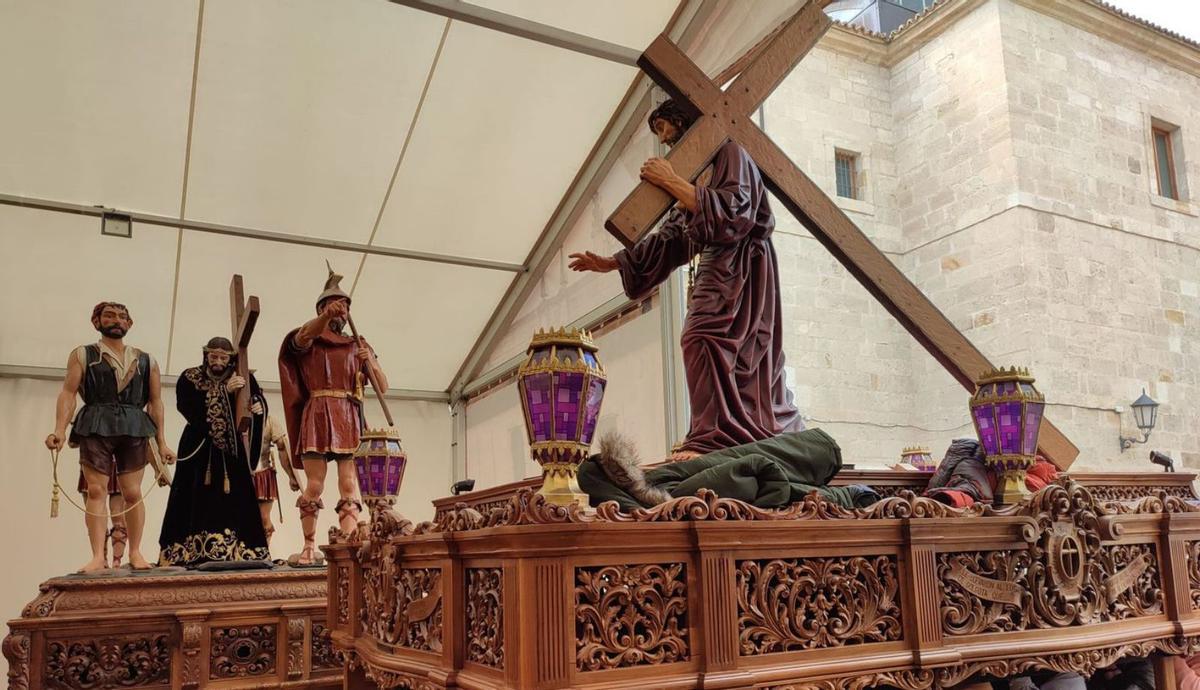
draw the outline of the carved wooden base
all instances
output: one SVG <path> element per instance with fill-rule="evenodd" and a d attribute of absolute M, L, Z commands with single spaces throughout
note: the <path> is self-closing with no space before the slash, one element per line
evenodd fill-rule
<path fill-rule="evenodd" d="M 169 569 L 107 577 L 62 577 L 42 583 L 39 596 L 27 605 L 19 619 L 11 620 L 2 650 L 9 662 L 9 688 L 15 690 L 106 690 L 111 688 L 178 689 L 219 685 L 223 688 L 342 688 L 342 660 L 334 651 L 328 632 L 325 571 L 281 569 L 238 573 L 187 573 Z"/>
<path fill-rule="evenodd" d="M 880 685 L 915 690 L 946 688 L 979 677 L 1005 677 L 1040 670 L 1093 672 L 1125 657 L 1200 651 L 1200 507 L 1166 489 L 1125 502 L 1102 500 L 1083 484 L 1065 477 L 1016 506 L 957 509 L 902 491 L 863 510 L 846 510 L 813 496 L 781 510 L 764 510 L 706 492 L 627 514 L 606 503 L 592 511 L 553 505 L 527 487 L 484 513 L 464 504 L 444 510 L 433 523 L 374 530 L 328 546 L 334 647 L 349 657 L 351 687 L 471 690 L 648 687 L 686 689 L 862 690 Z"/>

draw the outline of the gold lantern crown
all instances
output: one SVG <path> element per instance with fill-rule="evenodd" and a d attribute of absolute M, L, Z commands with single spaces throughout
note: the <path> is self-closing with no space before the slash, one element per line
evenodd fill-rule
<path fill-rule="evenodd" d="M 1026 383 L 1032 383 L 1036 380 L 1025 367 L 1012 366 L 1007 368 L 1003 367 L 999 368 L 995 368 L 985 371 L 977 381 L 977 385 L 981 385 L 1003 381 L 1018 381 Z"/>
<path fill-rule="evenodd" d="M 592 352 L 597 351 L 592 334 L 584 328 L 565 328 L 539 329 L 532 338 L 528 349 L 531 350 L 548 345 L 569 345 L 578 346 Z"/>
<path fill-rule="evenodd" d="M 923 454 L 930 454 L 931 450 L 927 447 L 921 446 L 915 446 L 911 447 L 905 447 L 900 455 Z"/>

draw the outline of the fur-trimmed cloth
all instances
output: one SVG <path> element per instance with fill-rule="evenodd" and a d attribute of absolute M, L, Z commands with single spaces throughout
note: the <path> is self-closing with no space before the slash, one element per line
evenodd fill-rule
<path fill-rule="evenodd" d="M 631 495 L 643 504 L 655 505 L 671 499 L 671 495 L 666 491 L 648 484 L 641 466 L 641 459 L 632 440 L 618 432 L 613 431 L 605 434 L 600 441 L 599 454 L 593 458 L 600 466 L 609 479 L 617 486 Z"/>

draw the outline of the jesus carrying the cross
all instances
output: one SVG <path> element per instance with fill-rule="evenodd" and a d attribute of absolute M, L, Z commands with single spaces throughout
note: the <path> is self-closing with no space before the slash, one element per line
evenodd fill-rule
<path fill-rule="evenodd" d="M 775 223 L 759 168 L 741 146 L 730 140 L 718 149 L 712 164 L 712 180 L 706 185 L 695 185 L 676 173 L 669 160 L 651 157 L 641 168 L 641 178 L 669 193 L 678 202 L 658 231 L 648 234 L 610 258 L 589 252 L 570 255 L 570 268 L 577 271 L 620 272 L 623 288 L 631 299 L 640 299 L 698 254 L 700 258 L 681 339 L 691 410 L 691 426 L 684 440 L 673 449 L 672 460 L 679 460 L 805 428 L 785 383 L 777 258 L 770 239 Z M 670 100 L 650 113 L 649 126 L 662 143 L 673 146 L 694 121 L 690 114 Z"/>

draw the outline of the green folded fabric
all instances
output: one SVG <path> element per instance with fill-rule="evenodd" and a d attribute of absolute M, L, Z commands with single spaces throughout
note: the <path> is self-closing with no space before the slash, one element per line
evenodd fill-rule
<path fill-rule="evenodd" d="M 818 491 L 827 499 L 846 508 L 868 505 L 879 497 L 871 490 L 862 486 L 832 487 L 826 486 L 842 467 L 841 449 L 831 436 L 819 429 L 809 429 L 804 431 L 787 433 L 768 439 L 709 453 L 691 460 L 659 466 L 645 472 L 646 482 L 667 491 L 676 498 L 694 495 L 701 489 L 711 489 L 720 497 L 740 500 L 765 509 L 782 507 L 801 500 L 809 492 Z M 623 511 L 645 506 L 609 478 L 597 462 L 590 458 L 581 465 L 579 473 L 580 486 L 589 496 L 593 506 L 609 500 L 617 501 Z"/>

